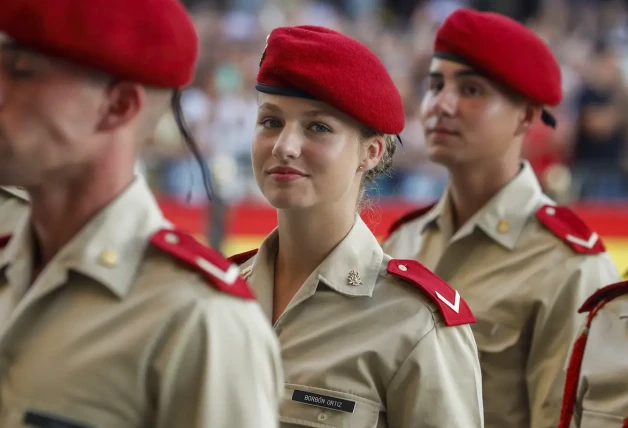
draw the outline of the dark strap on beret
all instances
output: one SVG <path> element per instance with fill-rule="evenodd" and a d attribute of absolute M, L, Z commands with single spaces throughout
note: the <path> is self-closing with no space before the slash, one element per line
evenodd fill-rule
<path fill-rule="evenodd" d="M 256 90 L 260 92 L 275 95 L 279 95 L 296 97 L 309 99 L 313 100 L 317 100 L 317 98 L 302 90 L 297 88 L 291 88 L 261 83 L 257 82 L 255 86 Z"/>
<path fill-rule="evenodd" d="M 557 122 L 557 121 L 553 115 L 545 109 L 542 109 L 541 116 L 543 123 L 553 128 L 556 128 Z"/>

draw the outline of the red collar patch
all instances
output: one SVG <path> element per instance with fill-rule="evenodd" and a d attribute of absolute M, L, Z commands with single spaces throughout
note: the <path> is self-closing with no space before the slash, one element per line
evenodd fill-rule
<path fill-rule="evenodd" d="M 434 302 L 438 305 L 441 314 L 447 326 L 454 326 L 466 324 L 475 323 L 476 319 L 468 305 L 461 297 L 458 291 L 454 289 L 436 275 L 430 271 L 420 263 L 414 260 L 403 260 L 391 259 L 387 268 L 388 273 L 403 279 L 422 291 Z"/>
<path fill-rule="evenodd" d="M 628 294 L 628 281 L 612 284 L 598 289 L 593 295 L 588 298 L 579 310 L 580 313 L 586 312 L 590 312 L 603 302 L 607 303 L 623 295 Z"/>
<path fill-rule="evenodd" d="M 212 286 L 225 293 L 245 299 L 256 299 L 245 280 L 240 275 L 240 268 L 215 251 L 203 245 L 190 235 L 174 230 L 162 229 L 151 237 L 151 243 L 201 274 Z"/>
<path fill-rule="evenodd" d="M 258 249 L 255 249 L 245 252 L 233 255 L 228 258 L 229 261 L 237 265 L 242 265 L 253 257 L 258 253 Z"/>
<path fill-rule="evenodd" d="M 407 213 L 398 219 L 390 226 L 388 230 L 388 234 L 386 238 L 387 239 L 397 230 L 402 226 L 407 223 L 424 215 L 432 209 L 437 203 L 434 203 Z"/>
<path fill-rule="evenodd" d="M 543 205 L 536 213 L 537 218 L 556 236 L 563 240 L 566 243 L 575 251 L 582 254 L 598 254 L 606 251 L 604 244 L 598 234 L 590 229 L 583 220 L 567 207 L 547 205 Z"/>
<path fill-rule="evenodd" d="M 7 246 L 12 236 L 13 235 L 3 235 L 5 236 L 0 236 L 0 248 L 3 248 Z"/>

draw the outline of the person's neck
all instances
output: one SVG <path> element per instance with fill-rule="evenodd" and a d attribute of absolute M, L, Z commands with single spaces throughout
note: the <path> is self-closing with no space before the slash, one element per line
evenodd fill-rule
<path fill-rule="evenodd" d="M 70 240 L 101 210 L 125 189 L 134 180 L 133 165 L 127 166 L 120 165 L 113 169 L 105 170 L 92 167 L 82 169 L 74 175 L 63 179 L 49 180 L 45 183 L 27 188 L 31 201 L 31 223 L 38 250 L 36 264 L 33 268 L 34 278 Z"/>
<path fill-rule="evenodd" d="M 355 204 L 351 206 L 341 206 L 344 202 L 336 204 L 301 210 L 283 210 L 278 212 L 278 240 L 279 244 L 275 270 L 275 290 L 293 295 L 314 270 L 319 266 L 338 244 L 344 239 L 351 229 L 356 219 Z"/>
<path fill-rule="evenodd" d="M 505 162 L 494 164 L 461 166 L 457 168 L 450 168 L 450 183 L 449 192 L 453 209 L 453 222 L 454 230 L 458 230 L 462 226 L 510 182 L 514 179 L 519 172 L 521 166 L 520 159 L 515 162 Z"/>

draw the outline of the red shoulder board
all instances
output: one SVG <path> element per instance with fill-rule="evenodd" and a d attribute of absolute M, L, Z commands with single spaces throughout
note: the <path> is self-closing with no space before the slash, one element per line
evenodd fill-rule
<path fill-rule="evenodd" d="M 599 304 L 609 302 L 623 295 L 628 294 L 628 281 L 626 281 L 599 288 L 594 294 L 588 298 L 579 310 L 580 313 L 589 312 L 596 308 Z"/>
<path fill-rule="evenodd" d="M 242 265 L 256 255 L 258 251 L 258 249 L 254 249 L 246 252 L 241 253 L 233 255 L 228 258 L 229 261 L 236 264 L 237 265 Z"/>
<path fill-rule="evenodd" d="M 216 251 L 203 245 L 190 235 L 174 230 L 162 229 L 151 237 L 151 243 L 200 273 L 216 288 L 226 293 L 246 299 L 256 299 L 245 280 L 241 279 L 239 267 L 230 262 Z"/>
<path fill-rule="evenodd" d="M 3 248 L 8 245 L 9 242 L 12 236 L 13 235 L 3 235 L 5 236 L 0 236 L 0 248 Z"/>
<path fill-rule="evenodd" d="M 567 207 L 544 205 L 536 212 L 537 218 L 553 233 L 561 239 L 577 252 L 583 254 L 597 254 L 605 251 L 605 247 L 602 241 L 596 232 L 592 231 L 574 212 Z"/>
<path fill-rule="evenodd" d="M 440 278 L 418 262 L 414 260 L 405 260 L 391 259 L 387 268 L 387 272 L 395 276 L 400 277 L 420 289 L 434 301 L 438 306 L 445 323 L 448 326 L 453 326 L 467 324 L 476 322 L 474 315 L 466 302 L 461 298 L 460 294 Z"/>
<path fill-rule="evenodd" d="M 428 205 L 410 212 L 404 215 L 398 219 L 389 227 L 388 232 L 387 238 L 389 237 L 404 224 L 422 216 L 431 210 L 437 203 L 435 203 Z"/>

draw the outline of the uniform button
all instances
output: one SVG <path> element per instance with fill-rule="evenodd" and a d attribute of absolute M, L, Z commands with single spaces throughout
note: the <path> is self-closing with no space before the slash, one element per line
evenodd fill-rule
<path fill-rule="evenodd" d="M 547 215 L 554 215 L 556 212 L 555 208 L 551 207 L 547 207 L 545 211 Z"/>
<path fill-rule="evenodd" d="M 328 419 L 328 415 L 325 413 L 319 413 L 317 419 L 321 422 L 323 422 L 327 420 Z"/>
<path fill-rule="evenodd" d="M 108 267 L 113 267 L 117 265 L 118 259 L 118 255 L 116 251 L 109 249 L 105 249 L 100 253 L 99 258 L 98 260 L 101 265 Z"/>
<path fill-rule="evenodd" d="M 508 221 L 504 219 L 501 219 L 498 224 L 497 229 L 499 233 L 507 233 L 509 230 L 510 226 Z"/>
<path fill-rule="evenodd" d="M 167 243 L 172 244 L 178 244 L 179 242 L 179 238 L 176 234 L 172 233 L 167 233 L 164 238 Z"/>
<path fill-rule="evenodd" d="M 398 265 L 399 270 L 404 271 L 404 272 L 407 271 L 407 267 L 408 266 L 402 264 Z"/>

